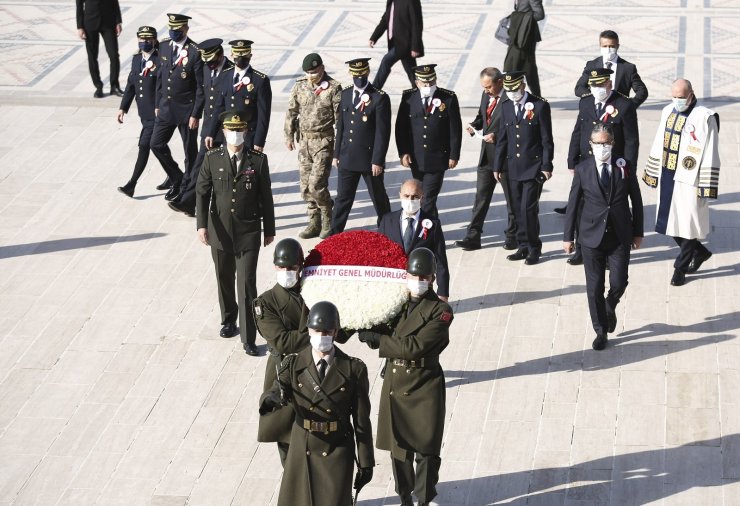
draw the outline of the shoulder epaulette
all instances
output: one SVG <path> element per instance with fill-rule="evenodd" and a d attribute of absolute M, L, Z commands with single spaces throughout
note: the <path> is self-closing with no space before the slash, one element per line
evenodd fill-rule
<path fill-rule="evenodd" d="M 160 45 L 166 42 L 170 42 L 171 39 L 168 37 L 165 38 L 160 41 Z"/>
<path fill-rule="evenodd" d="M 384 95 L 387 93 L 384 90 L 380 89 L 376 89 L 376 90 L 380 95 Z"/>
<path fill-rule="evenodd" d="M 442 88 L 437 88 L 437 92 L 438 91 L 451 95 L 455 95 L 455 93 L 454 91 Z"/>
<path fill-rule="evenodd" d="M 251 148 L 248 148 L 248 152 L 251 154 L 255 154 L 260 156 L 262 157 L 266 156 L 263 152 L 257 151 Z"/>
<path fill-rule="evenodd" d="M 351 356 L 348 355 L 348 358 L 352 361 L 358 362 L 360 364 L 364 366 L 365 364 L 361 359 L 357 357 Z"/>
<path fill-rule="evenodd" d="M 307 81 L 307 77 L 303 76 L 304 77 L 300 77 L 296 79 L 296 82 L 303 81 Z"/>
<path fill-rule="evenodd" d="M 411 88 L 403 91 L 402 94 L 408 94 L 412 93 L 418 89 L 419 88 Z"/>
<path fill-rule="evenodd" d="M 629 95 L 625 95 L 625 94 L 617 90 L 612 90 L 616 93 L 624 98 L 629 99 L 630 99 Z"/>
<path fill-rule="evenodd" d="M 210 155 L 221 153 L 223 152 L 223 146 L 219 146 L 211 149 L 207 151 L 207 154 Z"/>
<path fill-rule="evenodd" d="M 231 66 L 225 67 L 222 71 L 222 73 L 226 71 L 232 70 L 234 67 L 233 63 Z M 221 75 L 220 73 L 219 76 Z"/>
<path fill-rule="evenodd" d="M 583 94 L 579 97 L 583 98 L 587 97 L 592 96 L 591 92 L 587 92 Z"/>
<path fill-rule="evenodd" d="M 254 69 L 252 69 L 254 74 L 262 78 L 267 78 L 267 75 L 261 72 Z"/>

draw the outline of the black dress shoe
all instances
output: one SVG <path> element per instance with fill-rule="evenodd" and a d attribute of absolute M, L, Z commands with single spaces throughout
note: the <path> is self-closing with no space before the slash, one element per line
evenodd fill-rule
<path fill-rule="evenodd" d="M 712 256 L 712 252 L 707 250 L 706 253 L 700 253 L 694 256 L 688 266 L 687 271 L 689 273 L 693 273 L 698 271 L 702 264 L 706 261 Z"/>
<path fill-rule="evenodd" d="M 238 328 L 234 323 L 227 323 L 223 325 L 219 335 L 224 338 L 230 338 L 235 336 L 239 333 Z"/>
<path fill-rule="evenodd" d="M 538 263 L 540 258 L 540 252 L 536 250 L 531 250 L 526 258 L 524 263 L 527 265 L 533 265 Z"/>
<path fill-rule="evenodd" d="M 480 240 L 476 240 L 471 238 L 464 238 L 463 240 L 455 241 L 455 245 L 462 248 L 464 250 L 476 250 L 481 248 Z"/>
<path fill-rule="evenodd" d="M 562 206 L 564 207 L 558 207 L 554 208 L 554 211 L 558 214 L 564 215 L 567 211 L 567 206 Z"/>
<path fill-rule="evenodd" d="M 96 88 L 96 90 L 94 93 L 94 98 L 103 98 L 104 96 L 104 94 L 102 88 Z"/>
<path fill-rule="evenodd" d="M 165 200 L 170 201 L 174 201 L 178 199 L 180 195 L 180 190 L 179 186 L 173 186 L 165 195 Z"/>
<path fill-rule="evenodd" d="M 684 272 L 679 270 L 680 269 L 675 269 L 670 284 L 673 286 L 681 286 L 685 284 L 685 274 Z"/>
<path fill-rule="evenodd" d="M 580 249 L 577 249 L 574 255 L 567 259 L 567 263 L 570 265 L 582 265 L 583 263 L 583 257 L 581 252 Z"/>
<path fill-rule="evenodd" d="M 258 350 L 255 345 L 249 344 L 248 344 L 244 346 L 244 350 L 247 355 L 254 356 L 259 356 L 259 354 Z"/>
<path fill-rule="evenodd" d="M 607 329 L 608 333 L 612 333 L 615 331 L 617 324 L 617 317 L 615 311 L 610 307 L 608 303 L 606 305 Z"/>
<path fill-rule="evenodd" d="M 517 249 L 518 245 L 516 239 L 511 238 L 507 238 L 504 243 L 503 248 L 503 249 L 508 250 L 513 250 Z"/>
<path fill-rule="evenodd" d="M 176 202 L 168 202 L 168 206 L 173 210 L 177 212 L 181 212 L 190 217 L 195 217 L 195 207 L 179 201 Z"/>
<path fill-rule="evenodd" d="M 111 86 L 110 93 L 110 95 L 121 97 L 123 96 L 123 92 L 122 91 L 118 85 L 114 85 L 116 86 Z"/>
<path fill-rule="evenodd" d="M 597 351 L 601 351 L 602 350 L 606 347 L 608 340 L 607 335 L 605 334 L 597 334 L 596 338 L 595 339 L 592 343 L 592 348 Z"/>
<path fill-rule="evenodd" d="M 156 189 L 161 191 L 164 190 L 168 190 L 172 187 L 172 183 L 169 178 L 168 176 L 160 185 L 156 186 Z"/>
<path fill-rule="evenodd" d="M 131 198 L 133 197 L 135 188 L 135 184 L 128 183 L 122 187 L 118 187 L 117 190 L 122 193 Z"/>
<path fill-rule="evenodd" d="M 516 251 L 516 252 L 512 254 L 507 256 L 506 258 L 511 261 L 515 261 L 522 260 L 528 257 L 529 252 L 527 248 L 523 248 Z"/>

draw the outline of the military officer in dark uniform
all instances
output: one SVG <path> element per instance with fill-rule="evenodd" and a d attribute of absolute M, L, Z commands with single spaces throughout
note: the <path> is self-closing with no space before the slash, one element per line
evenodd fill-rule
<path fill-rule="evenodd" d="M 245 111 L 226 111 L 221 117 L 226 145 L 208 151 L 200 170 L 196 191 L 197 196 L 196 207 L 197 226 L 199 238 L 203 244 L 210 245 L 216 272 L 222 320 L 221 337 L 235 336 L 237 313 L 239 317 L 239 331 L 244 349 L 248 355 L 257 356 L 255 324 L 252 309 L 252 301 L 257 296 L 256 285 L 256 271 L 260 245 L 268 246 L 273 241 L 275 234 L 275 221 L 272 191 L 267 156 L 245 147 L 245 135 L 249 113 Z M 238 303 L 234 293 L 234 277 L 236 273 Z M 261 231 L 265 238 L 261 242 Z"/>
<path fill-rule="evenodd" d="M 292 426 L 290 444 L 279 493 L 278 506 L 328 506 L 352 504 L 353 470 L 355 463 L 358 468 L 354 478 L 354 488 L 359 490 L 373 478 L 374 457 L 367 367 L 361 360 L 347 355 L 333 344 L 341 326 L 337 308 L 332 303 L 323 301 L 315 304 L 310 310 L 307 323 L 310 345 L 297 354 L 288 355 L 283 361 L 278 380 L 271 390 L 263 394 L 260 400 L 260 414 L 263 415 L 289 401 L 295 412 L 295 420 Z"/>
<path fill-rule="evenodd" d="M 269 77 L 265 74 L 254 69 L 250 63 L 252 56 L 252 41 L 240 39 L 230 41 L 234 67 L 226 71 L 219 84 L 220 88 L 219 92 L 216 96 L 215 111 L 219 115 L 225 110 L 239 109 L 248 111 L 250 115 L 249 125 L 246 134 L 246 143 L 249 148 L 261 152 L 265 145 L 270 119 L 272 94 Z M 220 125 L 214 124 L 208 134 L 212 140 L 206 139 L 207 147 L 214 139 Z"/>
<path fill-rule="evenodd" d="M 435 254 L 427 248 L 416 248 L 408 257 L 407 268 L 410 299 L 391 328 L 378 328 L 359 332 L 359 339 L 373 349 L 379 349 L 380 357 L 388 359 L 380 399 L 377 438 L 377 447 L 391 452 L 393 472 L 397 492 L 401 499 L 402 506 L 413 506 L 412 493 L 416 496 L 420 505 L 428 505 L 435 497 L 441 462 L 440 457 L 444 428 L 446 394 L 444 374 L 438 358 L 449 343 L 449 328 L 453 318 L 452 310 L 448 304 L 440 300 L 431 287 L 436 271 Z"/>
<path fill-rule="evenodd" d="M 194 217 L 195 209 L 195 188 L 198 176 L 198 172 L 208 149 L 205 145 L 205 139 L 213 124 L 219 122 L 215 112 L 215 98 L 217 93 L 219 81 L 225 70 L 232 68 L 232 63 L 225 57 L 222 46 L 223 40 L 219 38 L 215 38 L 204 41 L 199 45 L 203 66 L 203 99 L 196 102 L 198 108 L 195 112 L 199 118 L 202 114 L 203 120 L 201 128 L 201 139 L 199 151 L 195 162 L 191 168 L 186 172 L 181 183 L 181 191 L 176 201 L 169 202 L 169 207 L 175 211 L 182 212 L 189 216 Z M 223 144 L 223 136 L 220 129 L 211 145 L 217 147 Z"/>
<path fill-rule="evenodd" d="M 118 187 L 118 191 L 129 197 L 133 197 L 137 182 L 144 170 L 148 161 L 150 152 L 150 144 L 155 122 L 155 98 L 159 65 L 158 43 L 156 28 L 149 26 L 142 26 L 137 31 L 139 50 L 132 58 L 132 65 L 117 116 L 117 121 L 122 124 L 124 116 L 128 111 L 135 98 L 138 114 L 142 124 L 142 128 L 139 139 L 139 150 L 133 173 L 129 181 L 123 187 Z"/>
<path fill-rule="evenodd" d="M 500 131 L 495 154 L 494 175 L 499 181 L 503 172 L 509 178 L 512 204 L 517 221 L 517 240 L 519 249 L 506 258 L 513 261 L 525 259 L 527 265 L 539 263 L 542 243 L 539 236 L 539 200 L 543 183 L 552 176 L 554 146 L 553 142 L 550 107 L 546 100 L 525 91 L 524 71 L 512 71 L 505 74 L 504 85 L 509 101 L 503 104 L 502 115 L 503 126 Z"/>
<path fill-rule="evenodd" d="M 352 207 L 360 177 L 364 179 L 379 222 L 381 217 L 390 211 L 390 204 L 384 183 L 385 158 L 390 140 L 391 116 L 390 99 L 386 93 L 368 82 L 369 71 L 369 58 L 358 58 L 346 62 L 355 85 L 342 90 L 337 125 L 337 134 L 334 151 L 334 163 L 338 169 L 338 181 L 336 201 L 333 211 L 331 234 L 343 232 Z"/>
<path fill-rule="evenodd" d="M 609 125 L 613 136 L 613 152 L 615 157 L 623 157 L 631 167 L 636 167 L 639 148 L 639 137 L 636 107 L 633 101 L 612 89 L 611 75 L 613 70 L 605 68 L 598 68 L 588 72 L 587 81 L 591 91 L 579 100 L 579 113 L 571 137 L 568 155 L 568 168 L 573 174 L 576 166 L 583 160 L 590 159 L 593 154 L 591 149 L 590 140 L 592 129 L 599 123 Z M 584 261 L 576 233 L 576 243 L 575 254 L 566 261 L 572 265 L 581 265 Z M 582 204 L 577 211 L 577 231 L 581 216 Z"/>
<path fill-rule="evenodd" d="M 155 106 L 157 116 L 151 141 L 151 149 L 162 162 L 172 187 L 164 197 L 168 200 L 175 200 L 180 192 L 180 185 L 183 174 L 172 157 L 168 144 L 175 130 L 179 130 L 185 155 L 185 165 L 186 172 L 194 162 L 197 155 L 197 145 L 196 141 L 199 118 L 196 114 L 198 107 L 196 103 L 197 96 L 202 99 L 202 61 L 197 46 L 187 35 L 189 28 L 188 24 L 189 16 L 178 14 L 168 14 L 169 39 L 164 39 L 160 47 L 160 65 Z"/>
<path fill-rule="evenodd" d="M 402 166 L 411 168 L 413 177 L 422 181 L 425 197 L 424 210 L 436 217 L 438 213 L 436 202 L 442 187 L 445 170 L 456 168 L 460 155 L 462 132 L 462 122 L 457 98 L 453 91 L 437 87 L 435 63 L 415 67 L 416 87 L 403 92 L 395 127 L 396 142 Z"/>

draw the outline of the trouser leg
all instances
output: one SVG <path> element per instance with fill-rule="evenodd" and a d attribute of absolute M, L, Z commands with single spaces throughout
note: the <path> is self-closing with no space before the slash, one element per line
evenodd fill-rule
<path fill-rule="evenodd" d="M 591 248 L 586 246 L 582 246 L 583 263 L 585 272 L 586 282 L 586 290 L 590 316 L 594 330 L 598 334 L 607 334 L 608 329 L 608 325 L 606 313 L 606 304 L 604 295 L 605 285 L 605 276 L 607 255 L 598 248 Z"/>
<path fill-rule="evenodd" d="M 383 172 L 377 176 L 373 176 L 371 172 L 369 173 L 361 173 L 367 187 L 369 195 L 374 207 L 377 217 L 377 225 L 379 225 L 382 216 L 391 211 L 390 203 L 384 183 L 384 174 Z"/>
<path fill-rule="evenodd" d="M 221 324 L 224 325 L 228 323 L 236 324 L 239 309 L 236 298 L 235 291 L 235 285 L 236 263 L 234 254 L 212 247 L 211 250 L 216 273 L 219 301 L 221 316 Z"/>
<path fill-rule="evenodd" d="M 311 169 L 308 181 L 308 192 L 316 206 L 321 209 L 331 209 L 332 205 L 332 199 L 328 188 L 334 147 L 334 140 L 330 138 L 323 139 L 313 139 L 308 142 L 304 141 L 304 144 L 309 144 L 311 152 Z"/>
<path fill-rule="evenodd" d="M 493 175 L 493 172 L 486 167 L 477 167 L 476 182 L 476 191 L 474 203 L 472 211 L 472 218 L 467 231 L 467 238 L 475 239 L 479 240 L 483 230 L 483 226 L 490 204 L 496 184 L 496 180 Z"/>
<path fill-rule="evenodd" d="M 441 464 L 441 458 L 436 455 L 427 455 L 416 453 L 415 459 L 416 465 L 414 494 L 421 503 L 427 503 L 433 500 L 437 496 L 436 488 L 439 478 L 439 471 Z"/>
<path fill-rule="evenodd" d="M 96 30 L 89 30 L 85 29 L 86 34 L 85 45 L 87 51 L 89 72 L 94 85 L 97 88 L 102 88 L 103 84 L 100 75 L 98 60 L 99 48 L 99 32 Z"/>
<path fill-rule="evenodd" d="M 403 499 L 409 499 L 414 491 L 415 485 L 415 473 L 413 463 L 414 465 L 412 452 L 407 452 L 408 457 L 404 460 L 402 460 L 391 457 L 392 463 L 392 468 L 395 484 L 395 492 Z"/>
<path fill-rule="evenodd" d="M 173 158 L 170 150 L 168 144 L 178 126 L 174 124 L 156 118 L 154 128 L 151 138 L 151 149 L 162 165 L 167 175 L 175 185 L 179 185 L 182 178 L 182 173 Z"/>
<path fill-rule="evenodd" d="M 673 237 L 674 240 L 680 248 L 679 253 L 674 263 L 674 268 L 686 273 L 688 269 L 688 267 L 700 244 L 697 239 L 686 239 L 679 237 Z M 702 248 L 706 249 L 702 244 Z"/>
<path fill-rule="evenodd" d="M 100 30 L 103 39 L 106 51 L 110 61 L 110 83 L 111 87 L 119 87 L 120 61 L 118 47 L 118 38 L 115 32 L 115 27 L 111 27 Z"/>
<path fill-rule="evenodd" d="M 525 234 L 527 247 L 531 250 L 541 250 L 541 242 L 539 236 L 539 220 L 538 216 L 539 210 L 539 198 L 541 191 L 541 185 L 534 180 L 522 181 L 522 193 L 521 212 L 524 218 Z"/>
<path fill-rule="evenodd" d="M 414 69 L 417 65 L 416 58 L 405 58 L 401 59 L 402 64 L 410 83 L 412 88 L 416 86 Z"/>
<path fill-rule="evenodd" d="M 382 89 L 382 88 L 390 74 L 391 68 L 399 59 L 396 55 L 396 49 L 393 47 L 391 42 L 389 42 L 389 48 L 387 53 L 383 56 L 377 72 L 375 78 L 372 83 L 376 89 Z"/>
<path fill-rule="evenodd" d="M 238 309 L 240 333 L 242 344 L 254 346 L 256 342 L 256 327 L 252 310 L 252 301 L 257 297 L 256 276 L 257 265 L 259 253 L 259 249 L 245 251 L 236 255 Z"/>
<path fill-rule="evenodd" d="M 421 176 L 422 188 L 424 195 L 422 202 L 422 209 L 433 216 L 438 217 L 437 200 L 442 188 L 445 172 L 444 170 L 436 172 L 424 172 L 416 173 Z M 415 173 L 414 178 L 419 179 Z"/>
<path fill-rule="evenodd" d="M 507 220 L 507 225 L 505 231 L 506 239 L 516 239 L 517 227 L 516 220 L 512 204 L 510 180 L 507 173 L 501 173 L 501 184 L 506 202 Z"/>
<path fill-rule="evenodd" d="M 338 184 L 335 204 L 333 209 L 331 235 L 344 231 L 355 197 L 361 173 L 340 168 L 338 171 Z"/>
<path fill-rule="evenodd" d="M 198 133 L 198 129 L 190 129 L 187 123 L 177 125 L 183 144 L 183 150 L 185 155 L 184 166 L 185 172 L 191 171 L 197 157 L 198 151 L 198 145 L 197 141 Z"/>
<path fill-rule="evenodd" d="M 616 308 L 628 285 L 628 271 L 630 256 L 630 247 L 620 244 L 608 255 L 608 261 L 610 268 L 609 273 L 609 289 L 607 293 L 606 302 L 613 311 Z"/>
<path fill-rule="evenodd" d="M 204 139 L 201 139 L 201 145 L 196 159 L 191 169 L 183 177 L 181 184 L 181 193 L 178 201 L 183 204 L 195 205 L 195 188 L 196 188 L 199 171 L 208 150 L 205 146 Z"/>

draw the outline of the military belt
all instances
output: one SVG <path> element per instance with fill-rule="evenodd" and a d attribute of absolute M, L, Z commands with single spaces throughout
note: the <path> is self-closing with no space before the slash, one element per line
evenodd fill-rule
<path fill-rule="evenodd" d="M 391 359 L 391 365 L 398 366 L 408 368 L 428 368 L 439 364 L 438 358 L 427 357 L 414 360 L 395 359 Z"/>
<path fill-rule="evenodd" d="M 333 140 L 334 136 L 334 130 L 324 132 L 308 132 L 300 131 L 300 135 L 303 139 L 307 139 L 311 140 L 329 138 Z"/>
<path fill-rule="evenodd" d="M 339 429 L 339 423 L 336 421 L 331 421 L 321 422 L 313 421 L 301 418 L 300 416 L 296 416 L 296 423 L 301 427 L 306 430 L 310 432 L 318 432 L 322 433 L 327 434 L 331 432 L 337 432 Z"/>

